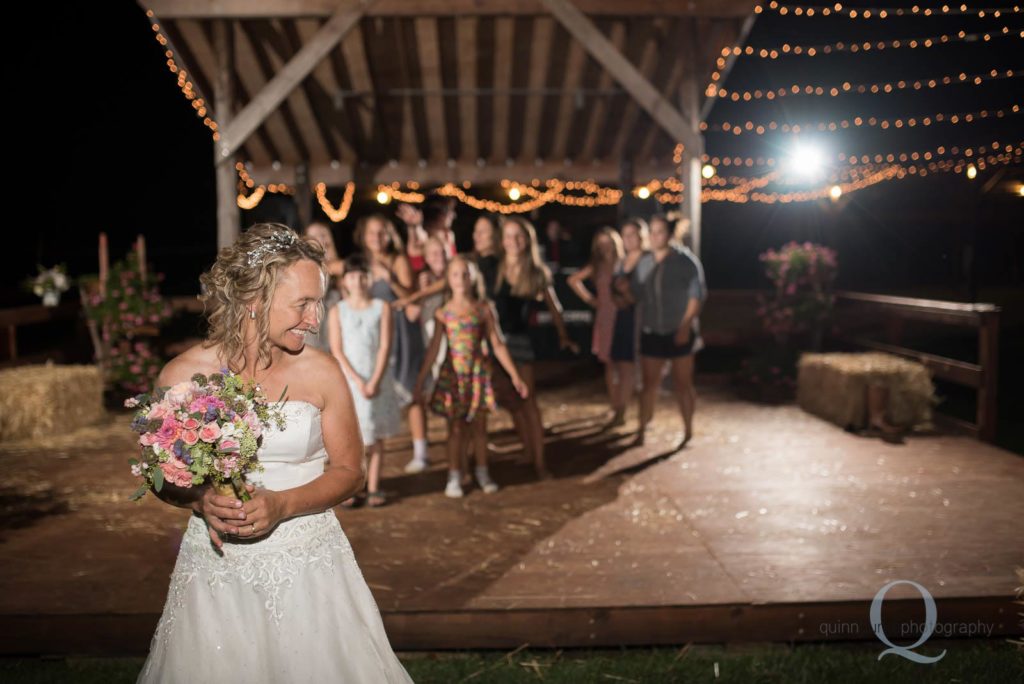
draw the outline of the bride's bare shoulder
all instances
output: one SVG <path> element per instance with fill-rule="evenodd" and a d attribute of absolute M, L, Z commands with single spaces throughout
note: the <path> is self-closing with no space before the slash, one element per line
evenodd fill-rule
<path fill-rule="evenodd" d="M 191 347 L 169 361 L 164 367 L 158 377 L 156 383 L 157 387 L 164 387 L 188 380 L 197 373 L 208 375 L 220 370 L 215 347 L 206 347 L 202 342 Z"/>

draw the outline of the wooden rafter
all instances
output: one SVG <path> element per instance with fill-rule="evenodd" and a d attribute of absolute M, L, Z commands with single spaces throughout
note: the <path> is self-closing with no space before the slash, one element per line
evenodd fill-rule
<path fill-rule="evenodd" d="M 414 21 L 418 59 L 423 88 L 435 92 L 424 96 L 426 113 L 425 120 L 430 145 L 427 159 L 436 162 L 441 162 L 448 158 L 447 130 L 443 97 L 440 93 L 442 89 L 441 60 L 437 21 L 431 17 L 416 17 Z"/>
<path fill-rule="evenodd" d="M 495 19 L 494 75 L 493 84 L 496 92 L 493 98 L 493 134 L 490 158 L 493 163 L 504 163 L 508 156 L 509 98 L 507 92 L 511 85 L 512 77 L 512 63 L 514 20 L 508 17 L 500 17 Z"/>
<path fill-rule="evenodd" d="M 611 43 L 586 16 L 567 0 L 542 0 L 546 6 L 576 39 L 580 41 L 592 56 L 599 61 L 634 98 L 656 122 L 684 145 L 695 147 L 699 146 L 699 133 L 690 126 L 674 106 L 663 97 Z"/>
<path fill-rule="evenodd" d="M 457 70 L 458 85 L 460 89 L 468 92 L 476 86 L 477 79 L 476 66 L 477 68 L 476 50 L 478 19 L 475 17 L 455 18 Z M 477 120 L 476 95 L 464 94 L 458 97 L 459 107 L 460 157 L 472 161 L 478 157 Z"/>
<path fill-rule="evenodd" d="M 286 98 L 359 20 L 364 11 L 364 7 L 373 0 L 344 0 L 319 31 L 264 87 L 233 120 L 229 126 L 221 129 L 219 142 L 215 147 L 215 159 L 217 163 L 230 158 L 239 147 Z"/>
<path fill-rule="evenodd" d="M 552 42 L 556 24 L 553 19 L 543 17 L 536 20 L 533 27 L 533 38 L 531 42 L 528 82 L 527 87 L 534 91 L 539 91 L 544 86 L 549 66 Z M 533 162 L 538 152 L 538 140 L 541 121 L 541 110 L 544 98 L 535 92 L 527 96 L 521 147 L 519 158 L 527 162 Z"/>
<path fill-rule="evenodd" d="M 191 0 L 147 0 L 146 5 L 162 18 L 187 17 L 195 18 L 320 17 L 329 16 L 337 8 L 337 0 Z M 734 17 L 745 16 L 751 12 L 755 3 L 751 0 L 613 0 L 573 0 L 583 13 L 594 16 L 691 16 Z M 379 0 L 371 6 L 367 2 L 366 16 L 489 16 L 542 15 L 546 13 L 544 3 L 540 0 Z"/>

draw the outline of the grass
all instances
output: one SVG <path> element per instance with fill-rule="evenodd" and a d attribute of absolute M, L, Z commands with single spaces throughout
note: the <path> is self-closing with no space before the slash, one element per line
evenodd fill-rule
<path fill-rule="evenodd" d="M 415 682 L 453 684 L 464 681 L 483 684 L 544 681 L 548 683 L 685 682 L 800 683 L 909 682 L 923 684 L 930 682 L 984 682 L 988 684 L 1024 682 L 1024 652 L 1002 641 L 932 641 L 917 650 L 925 655 L 936 655 L 945 649 L 947 654 L 935 664 L 920 665 L 893 655 L 877 660 L 883 646 L 875 644 L 708 646 L 651 649 L 536 651 L 401 654 L 402 661 Z M 134 682 L 143 662 L 140 658 L 71 658 L 63 659 L 0 659 L 0 680 L 8 684 L 59 682 L 107 684 Z"/>

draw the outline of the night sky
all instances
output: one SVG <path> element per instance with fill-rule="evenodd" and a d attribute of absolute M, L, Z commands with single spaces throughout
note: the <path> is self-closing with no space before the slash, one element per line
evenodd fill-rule
<path fill-rule="evenodd" d="M 112 259 L 124 252 L 137 232 L 146 234 L 151 262 L 168 276 L 164 291 L 173 294 L 195 293 L 198 274 L 211 262 L 215 249 L 215 213 L 211 139 L 176 86 L 140 6 L 123 2 L 34 4 L 36 15 L 21 22 L 36 37 L 5 61 L 9 116 L 8 159 L 18 191 L 8 188 L 9 216 L 24 216 L 22 226 L 9 224 L 5 233 L 21 245 L 4 251 L 7 260 L 0 304 L 32 303 L 33 298 L 17 289 L 17 282 L 43 264 L 66 262 L 72 275 L 96 272 L 96 233 L 104 229 L 111 237 Z M 792 239 L 818 241 L 839 249 L 841 288 L 894 293 L 926 293 L 951 299 L 968 296 L 962 250 L 976 230 L 978 288 L 1018 288 L 1024 278 L 1024 201 L 1002 186 L 982 197 L 976 191 L 994 170 L 985 170 L 972 183 L 961 174 L 945 173 L 888 182 L 856 193 L 835 204 L 826 201 L 784 205 L 704 203 L 703 256 L 711 288 L 744 288 L 764 285 L 756 254 Z M 913 38 L 1010 28 L 1011 37 L 984 42 L 958 42 L 938 47 L 763 59 L 740 57 L 726 85 L 731 89 L 778 88 L 796 83 L 826 86 L 916 79 L 1024 68 L 1024 16 L 860 19 L 782 16 L 768 10 L 759 17 L 748 43 L 756 48 Z M 872 116 L 888 118 L 994 110 L 1024 103 L 1024 79 L 1014 78 L 974 86 L 957 84 L 925 91 L 822 97 L 796 96 L 745 103 L 718 102 L 708 123 L 778 120 L 792 123 Z M 1024 141 L 1024 113 L 998 120 L 897 129 L 862 128 L 812 136 L 829 153 L 870 154 Z M 706 135 L 710 155 L 785 156 L 793 137 L 780 134 L 760 136 L 713 132 Z M 617 218 L 615 210 L 579 210 L 554 207 L 541 209 L 538 224 L 553 215 L 581 233 Z M 476 212 L 462 206 L 456 228 L 464 240 Z M 352 217 L 334 229 L 342 245 L 353 227 Z M 1004 180 L 1024 181 L 1021 166 L 1009 169 Z M 356 205 L 353 216 L 376 206 L 367 200 Z M 845 7 L 873 6 L 877 3 L 844 3 Z M 337 204 L 340 189 L 330 195 Z"/>

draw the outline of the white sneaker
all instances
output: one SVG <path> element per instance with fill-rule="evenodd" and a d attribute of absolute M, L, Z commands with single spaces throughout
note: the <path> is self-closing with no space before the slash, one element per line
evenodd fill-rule
<path fill-rule="evenodd" d="M 428 467 L 427 461 L 417 458 L 413 458 L 404 468 L 405 473 L 414 474 L 422 472 Z"/>
<path fill-rule="evenodd" d="M 487 470 L 482 470 L 478 469 L 475 474 L 476 475 L 476 479 L 483 492 L 487 494 L 492 494 L 498 491 L 499 488 L 497 484 L 491 479 Z"/>
<path fill-rule="evenodd" d="M 459 498 L 463 497 L 464 493 L 460 483 L 456 478 L 448 481 L 445 491 L 445 496 L 452 498 Z"/>

